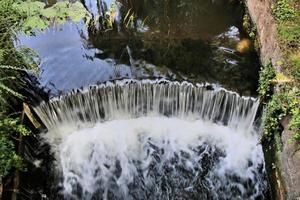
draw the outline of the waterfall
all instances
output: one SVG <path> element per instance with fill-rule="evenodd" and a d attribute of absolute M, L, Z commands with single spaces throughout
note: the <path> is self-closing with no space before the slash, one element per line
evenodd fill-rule
<path fill-rule="evenodd" d="M 57 162 L 57 171 L 61 177 L 60 183 L 62 190 L 59 199 L 159 199 L 250 199 L 263 198 L 266 187 L 263 156 L 259 140 L 259 134 L 255 131 L 254 122 L 259 103 L 258 99 L 240 96 L 236 93 L 228 91 L 215 85 L 201 84 L 193 84 L 186 82 L 173 82 L 165 80 L 122 80 L 107 83 L 72 92 L 64 96 L 42 103 L 34 109 L 49 131 L 42 136 L 50 145 L 55 155 Z"/>
<path fill-rule="evenodd" d="M 233 128 L 249 129 L 253 124 L 259 103 L 258 99 L 240 96 L 236 93 L 227 91 L 212 85 L 196 85 L 186 82 L 172 82 L 165 80 L 157 80 L 153 81 L 147 80 L 140 81 L 130 80 L 123 80 L 113 83 L 109 82 L 98 86 L 93 86 L 82 91 L 75 91 L 67 95 L 60 98 L 54 99 L 47 103 L 43 103 L 34 109 L 45 124 L 48 129 L 52 129 L 58 127 L 62 123 L 78 124 L 80 122 L 90 122 L 95 123 L 101 121 L 105 121 L 119 117 L 139 117 L 153 113 L 158 113 L 162 115 L 177 117 L 185 117 L 190 115 L 203 120 L 222 123 Z"/>

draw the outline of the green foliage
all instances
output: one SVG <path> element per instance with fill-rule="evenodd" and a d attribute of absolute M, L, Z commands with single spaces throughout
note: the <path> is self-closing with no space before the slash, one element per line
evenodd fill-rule
<path fill-rule="evenodd" d="M 6 118 L 0 119 L 0 134 L 6 137 L 7 137 L 13 134 L 19 133 L 24 136 L 26 136 L 30 133 L 29 132 L 25 127 L 25 126 L 20 124 L 19 120 L 8 117 L 4 117 Z"/>
<path fill-rule="evenodd" d="M 294 77 L 294 78 L 298 83 L 299 86 L 300 78 L 300 2 L 296 0 L 290 0 L 287 2 L 289 9 L 285 8 L 280 12 L 285 12 L 285 10 L 291 10 L 293 11 L 287 13 L 291 13 L 293 14 L 289 17 L 279 17 L 275 15 L 277 20 L 278 28 L 278 34 L 283 47 L 283 52 L 286 59 L 286 64 L 285 69 L 287 74 L 289 74 Z M 274 7 L 279 3 L 277 1 L 277 3 Z M 278 11 L 280 10 L 278 6 Z"/>
<path fill-rule="evenodd" d="M 21 125 L 18 120 L 11 118 L 3 118 L 5 119 L 0 119 L 0 176 L 1 178 L 9 173 L 9 172 L 12 168 L 16 168 L 20 169 L 22 165 L 21 164 L 21 158 L 15 153 L 15 149 L 14 144 L 11 139 L 11 137 L 18 134 L 27 135 L 29 134 L 29 131 L 24 127 L 26 126 Z"/>
<path fill-rule="evenodd" d="M 289 123 L 290 128 L 294 133 L 293 138 L 292 136 L 291 141 L 296 141 L 300 143 L 300 92 L 299 88 L 294 87 L 289 93 L 290 93 L 288 97 L 289 97 L 289 102 L 291 119 L 290 124 Z"/>
<path fill-rule="evenodd" d="M 18 50 L 15 48 L 13 40 L 17 37 L 15 35 L 17 31 L 21 29 L 23 15 L 18 12 L 12 5 L 16 2 L 12 0 L 0 0 L 0 32 L 1 30 L 0 39 L 0 108 L 2 112 L 8 111 L 14 103 L 17 103 L 22 97 L 18 92 L 19 88 L 23 87 L 24 85 L 23 77 L 26 70 L 30 70 L 37 71 L 37 66 L 34 62 L 34 52 L 26 48 L 21 48 Z"/>
<path fill-rule="evenodd" d="M 15 3 L 14 6 L 16 10 L 26 16 L 23 23 L 22 30 L 26 32 L 31 32 L 36 29 L 43 30 L 53 24 L 61 24 L 65 22 L 70 19 L 75 22 L 79 22 L 82 18 L 89 18 L 89 13 L 79 1 L 74 2 L 76 3 L 71 3 L 68 1 L 57 2 L 57 3 L 50 7 L 46 8 L 44 3 L 37 1 L 33 1 L 27 0 L 27 1 Z"/>
<path fill-rule="evenodd" d="M 288 0 L 279 0 L 272 6 L 272 10 L 274 15 L 278 20 L 285 21 L 294 19 L 294 18 L 296 14 L 296 10 L 290 4 Z"/>
<path fill-rule="evenodd" d="M 293 116 L 291 121 L 290 124 L 290 128 L 295 131 L 293 137 L 292 135 L 291 141 L 295 141 L 300 142 L 300 130 L 299 132 L 300 126 L 300 109 L 299 107 L 297 108 L 293 108 L 292 111 L 292 116 Z"/>
<path fill-rule="evenodd" d="M 262 68 L 260 73 L 259 82 L 259 88 L 258 90 L 259 94 L 262 98 L 269 97 L 270 97 L 270 92 L 272 84 L 272 80 L 275 78 L 276 74 L 273 66 L 271 65 L 273 64 L 269 64 L 263 67 Z"/>
<path fill-rule="evenodd" d="M 299 83 L 300 83 L 300 50 L 298 54 L 293 54 L 289 56 L 289 59 L 291 67 L 291 74 L 293 74 L 293 76 L 296 82 Z"/>
<path fill-rule="evenodd" d="M 246 31 L 248 34 L 250 38 L 255 39 L 256 33 L 257 32 L 256 28 L 252 23 L 250 16 L 248 13 L 246 13 L 243 18 L 243 27 Z"/>
<path fill-rule="evenodd" d="M 14 138 L 18 137 L 19 134 L 28 135 L 29 131 L 24 126 L 20 124 L 19 120 L 9 117 L 9 114 L 16 111 L 16 105 L 21 105 L 23 96 L 17 92 L 25 85 L 23 80 L 24 78 L 24 73 L 29 69 L 34 69 L 35 65 L 34 65 L 28 61 L 32 61 L 31 57 L 27 57 L 33 55 L 32 51 L 25 48 L 20 49 L 20 51 L 17 51 L 14 46 L 14 41 L 16 32 L 21 29 L 20 28 L 23 16 L 12 6 L 15 1 L 11 0 L 0 0 L 0 74 L 0 178 L 8 174 L 12 168 L 21 168 L 21 159 L 16 152 Z"/>
<path fill-rule="evenodd" d="M 266 110 L 264 114 L 264 119 L 263 117 L 264 125 L 264 137 L 270 138 L 279 131 L 279 124 L 282 118 L 286 116 L 291 116 L 291 121 L 289 127 L 294 133 L 293 138 L 292 136 L 291 141 L 295 141 L 300 143 L 300 91 L 298 87 L 285 85 L 283 88 L 272 96 L 272 99 L 268 102 Z"/>
<path fill-rule="evenodd" d="M 274 134 L 278 133 L 279 129 L 279 124 L 281 119 L 287 114 L 287 110 L 285 106 L 282 106 L 282 101 L 283 99 L 281 94 L 275 93 L 272 97 L 272 98 L 268 103 L 263 117 L 264 127 L 263 133 L 264 133 L 265 138 L 271 138 Z"/>
<path fill-rule="evenodd" d="M 276 79 L 285 79 L 284 81 L 278 82 L 276 93 L 272 96 L 270 101 L 267 103 L 266 110 L 264 114 L 264 134 L 266 138 L 273 138 L 278 136 L 279 124 L 281 119 L 286 116 L 291 116 L 289 127 L 294 134 L 290 140 L 298 142 L 300 145 L 300 88 L 299 90 L 300 82 L 300 10 L 299 12 L 300 4 L 299 0 L 279 0 L 272 6 L 272 10 L 277 22 L 278 32 L 279 38 L 282 46 L 284 57 L 284 63 L 280 64 L 283 71 L 276 75 Z M 275 73 L 268 70 L 269 69 L 263 69 L 260 79 L 260 85 L 259 92 L 261 96 L 267 96 L 272 82 L 272 77 Z"/>
<path fill-rule="evenodd" d="M 278 31 L 280 38 L 284 44 L 290 48 L 298 48 L 300 45 L 300 24 L 295 25 L 292 23 L 282 23 L 278 25 Z M 300 23 L 300 20 L 299 21 Z"/>
<path fill-rule="evenodd" d="M 7 138 L 0 135 L 0 178 L 6 176 L 13 167 L 20 168 L 21 164 L 21 159 L 15 152 L 14 145 L 12 141 Z"/>

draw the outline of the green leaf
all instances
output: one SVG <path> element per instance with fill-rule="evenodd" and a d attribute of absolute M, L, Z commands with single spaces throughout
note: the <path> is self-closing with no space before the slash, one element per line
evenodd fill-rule
<path fill-rule="evenodd" d="M 8 87 L 1 83 L 0 84 L 0 92 L 3 93 L 1 92 L 7 93 L 18 98 L 22 98 L 24 97 L 20 94 L 16 92 Z"/>
<path fill-rule="evenodd" d="M 24 22 L 23 27 L 23 29 L 26 33 L 26 31 L 30 31 L 36 29 L 44 30 L 48 27 L 48 23 L 47 23 L 38 16 L 33 16 L 29 18 Z"/>
<path fill-rule="evenodd" d="M 51 7 L 45 8 L 45 4 L 41 2 L 35 1 L 34 2 L 30 1 L 24 1 L 26 2 L 17 3 L 13 5 L 21 12 L 25 13 L 27 17 L 26 18 L 23 25 L 23 31 L 29 33 L 35 29 L 43 30 L 50 26 L 50 25 L 54 23 L 59 24 L 65 23 L 69 19 L 73 20 L 74 22 L 78 22 L 86 17 L 88 20 L 90 17 L 89 12 L 85 8 L 79 1 L 74 2 L 76 3 L 71 3 L 67 1 L 58 2 Z"/>

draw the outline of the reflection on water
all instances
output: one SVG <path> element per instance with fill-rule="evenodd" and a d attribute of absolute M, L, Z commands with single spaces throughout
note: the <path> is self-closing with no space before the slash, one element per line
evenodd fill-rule
<path fill-rule="evenodd" d="M 70 22 L 58 27 L 51 27 L 42 33 L 38 32 L 33 36 L 19 35 L 19 44 L 28 46 L 37 51 L 41 59 L 41 70 L 40 81 L 41 85 L 51 91 L 54 96 L 61 91 L 67 91 L 72 89 L 116 79 L 127 78 L 146 78 L 165 77 L 171 79 L 181 80 L 186 79 L 197 82 L 213 82 L 246 95 L 251 95 L 255 94 L 257 83 L 258 60 L 252 49 L 244 53 L 238 53 L 235 48 L 240 39 L 244 37 L 240 27 L 242 10 L 240 5 L 226 0 L 213 1 L 209 0 L 193 0 L 189 1 L 175 0 L 170 1 L 156 0 L 139 1 L 135 0 L 81 0 L 85 7 L 91 14 L 92 18 L 88 23 L 83 21 L 77 24 Z M 56 2 L 47 0 L 47 7 L 52 5 Z"/>

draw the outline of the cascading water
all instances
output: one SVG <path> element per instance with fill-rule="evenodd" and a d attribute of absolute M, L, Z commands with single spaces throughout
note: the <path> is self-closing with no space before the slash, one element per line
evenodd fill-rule
<path fill-rule="evenodd" d="M 65 96 L 40 105 L 34 108 L 37 113 L 48 129 L 44 137 L 55 153 L 57 161 L 58 170 L 61 175 L 62 198 L 67 199 L 211 199 L 263 199 L 266 186 L 263 156 L 257 133 L 254 126 L 254 120 L 259 103 L 257 99 L 243 97 L 212 85 L 194 85 L 186 82 L 180 83 L 163 80 L 151 81 L 124 80 L 92 87 L 83 91 L 77 91 Z"/>

